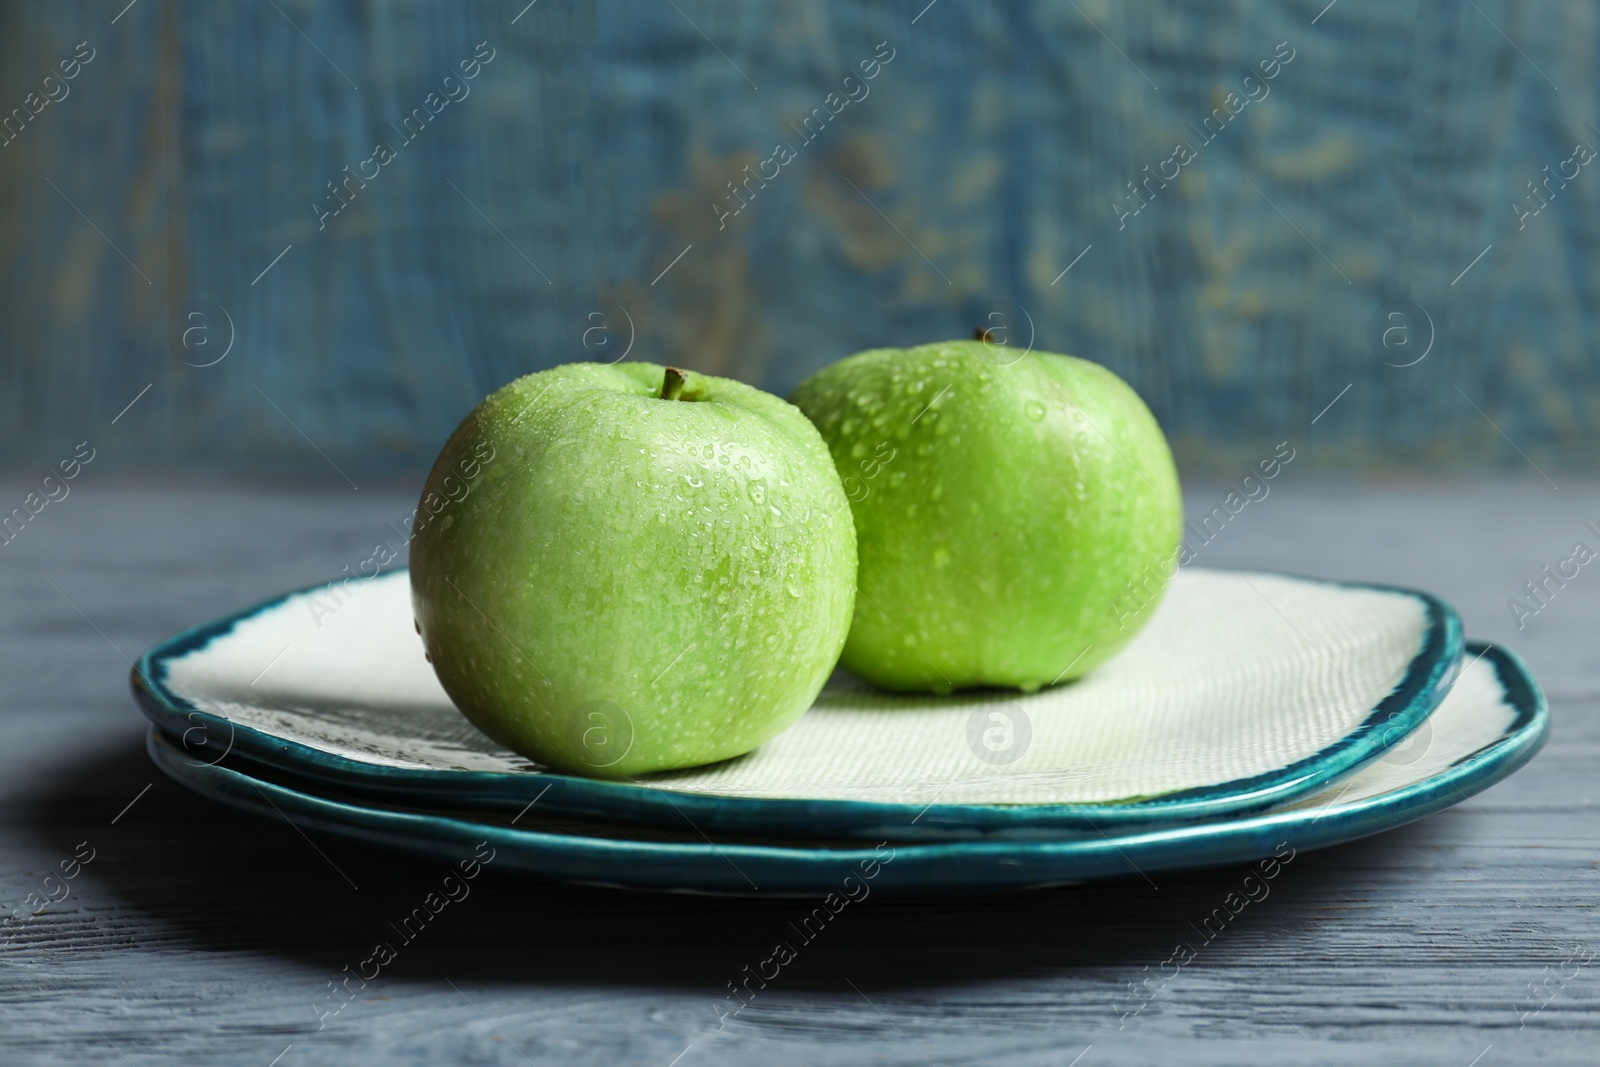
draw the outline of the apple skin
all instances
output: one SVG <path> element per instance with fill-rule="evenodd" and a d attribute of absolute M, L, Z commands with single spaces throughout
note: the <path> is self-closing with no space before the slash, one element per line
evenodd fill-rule
<path fill-rule="evenodd" d="M 856 569 L 855 539 L 848 503 L 825 446 L 809 420 L 782 399 L 736 381 L 685 372 L 681 397 L 660 400 L 665 368 L 644 363 L 564 365 L 518 379 L 486 398 L 452 434 L 430 474 L 419 514 L 429 515 L 411 543 L 411 588 L 418 629 L 440 682 L 467 718 L 488 736 L 550 768 L 597 777 L 623 777 L 708 763 L 746 753 L 786 728 L 806 711 L 831 672 L 850 624 Z"/>
<path fill-rule="evenodd" d="M 1128 385 L 1101 365 L 1068 356 L 1011 349 L 985 341 L 958 341 L 912 348 L 868 350 L 835 363 L 803 382 L 790 398 L 818 426 L 833 455 L 852 505 L 860 559 L 856 608 L 841 664 L 870 681 L 893 690 L 946 692 L 971 685 L 1015 687 L 1026 691 L 1081 676 L 1116 655 L 1149 619 L 1176 564 L 1183 519 L 1178 476 L 1165 437 L 1147 407 Z"/>

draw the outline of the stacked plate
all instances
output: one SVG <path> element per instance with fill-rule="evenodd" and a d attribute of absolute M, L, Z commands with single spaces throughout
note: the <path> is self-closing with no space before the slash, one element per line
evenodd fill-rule
<path fill-rule="evenodd" d="M 1377 833 L 1464 800 L 1520 767 L 1540 748 L 1549 726 L 1544 698 L 1518 658 L 1500 647 L 1464 644 L 1456 612 L 1427 593 L 1277 575 L 1187 568 L 1178 573 L 1153 621 L 1121 655 L 1086 678 L 1029 695 L 993 690 L 938 697 L 883 693 L 839 672 L 796 726 L 750 755 L 719 764 L 622 783 L 549 773 L 482 736 L 458 713 L 435 679 L 414 629 L 405 572 L 345 584 L 336 610 L 313 588 L 178 635 L 144 654 L 132 675 L 135 694 L 152 723 L 148 751 L 165 773 L 201 794 L 299 827 L 446 859 L 492 855 L 493 867 L 558 879 L 651 889 L 737 893 L 849 893 L 851 885 L 943 893 L 1057 884 L 1268 859 Z"/>

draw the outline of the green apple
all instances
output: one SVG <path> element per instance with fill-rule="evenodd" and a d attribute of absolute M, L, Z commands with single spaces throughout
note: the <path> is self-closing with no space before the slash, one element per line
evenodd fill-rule
<path fill-rule="evenodd" d="M 804 714 L 832 670 L 849 627 L 857 566 L 850 509 L 827 449 L 811 422 L 781 399 L 739 382 L 640 363 L 564 365 L 516 380 L 486 398 L 451 435 L 429 477 L 411 550 L 411 588 L 418 630 L 442 686 L 469 720 L 491 737 L 549 768 L 604 777 L 623 777 L 711 762 L 747 753 Z"/>
<path fill-rule="evenodd" d="M 851 671 L 888 689 L 941 691 L 984 684 L 1029 690 L 1085 674 L 1120 651 L 1149 618 L 1174 567 L 1181 535 L 1182 505 L 1176 469 L 1163 433 L 1137 394 L 1112 372 L 1094 363 L 1062 355 L 1018 351 L 981 340 L 862 352 L 831 365 L 802 383 L 790 399 L 819 427 L 838 467 L 854 514 L 860 563 L 855 613 L 841 661 Z"/>

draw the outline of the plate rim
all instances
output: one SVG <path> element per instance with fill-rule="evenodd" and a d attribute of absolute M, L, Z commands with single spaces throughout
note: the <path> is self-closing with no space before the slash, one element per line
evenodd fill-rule
<path fill-rule="evenodd" d="M 1202 568 L 1228 574 L 1273 576 L 1338 588 L 1382 592 L 1411 597 L 1423 604 L 1426 622 L 1422 641 L 1396 687 L 1351 731 L 1314 754 L 1262 774 L 1126 802 L 1054 804 L 938 803 L 923 805 L 845 799 L 729 796 L 539 771 L 517 773 L 388 767 L 355 760 L 226 719 L 195 707 L 167 686 L 167 662 L 202 649 L 246 622 L 326 583 L 299 588 L 179 632 L 142 653 L 130 672 L 130 684 L 141 711 L 167 734 L 184 738 L 200 730 L 204 744 L 226 732 L 229 747 L 262 762 L 371 796 L 448 797 L 460 807 L 513 810 L 538 795 L 547 806 L 585 816 L 669 826 L 693 825 L 749 831 L 781 831 L 789 835 L 876 838 L 891 834 L 940 840 L 1051 828 L 1099 834 L 1106 828 L 1198 821 L 1262 810 L 1288 802 L 1352 772 L 1377 757 L 1421 723 L 1442 700 L 1460 671 L 1464 644 L 1460 619 L 1452 606 L 1433 594 L 1403 587 L 1314 577 L 1284 572 Z M 394 568 L 386 576 L 398 581 L 410 568 Z"/>
<path fill-rule="evenodd" d="M 1298 853 L 1357 840 L 1433 814 L 1490 787 L 1526 764 L 1543 746 L 1549 734 L 1548 702 L 1519 656 L 1501 645 L 1474 642 L 1471 646 L 1492 663 L 1514 717 L 1497 737 L 1429 777 L 1337 807 L 1340 797 L 1318 811 L 1302 809 L 1143 830 L 1112 837 L 1041 840 L 989 839 L 971 841 L 897 842 L 885 861 L 882 847 L 830 848 L 724 843 L 628 841 L 476 823 L 448 816 L 380 810 L 307 794 L 224 767 L 186 758 L 177 743 L 151 724 L 146 749 L 166 776 L 210 799 L 260 815 L 360 843 L 450 860 L 477 840 L 512 850 L 512 871 L 549 879 L 658 891 L 750 895 L 739 883 L 750 880 L 736 860 L 781 885 L 756 894 L 813 896 L 840 887 L 842 873 L 877 859 L 894 876 L 873 886 L 900 892 L 974 892 L 1045 887 L 1251 862 L 1274 855 L 1284 842 Z M 566 860 L 567 870 L 554 872 L 536 861 Z M 265 805 L 243 798 L 248 787 L 262 794 Z M 622 881 L 595 875 L 620 870 Z"/>

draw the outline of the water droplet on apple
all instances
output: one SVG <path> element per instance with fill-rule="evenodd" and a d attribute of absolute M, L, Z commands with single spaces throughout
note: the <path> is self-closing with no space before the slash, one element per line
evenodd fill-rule
<path fill-rule="evenodd" d="M 1044 404 L 1037 400 L 1029 400 L 1025 406 L 1025 413 L 1028 419 L 1037 422 L 1042 421 L 1046 412 L 1046 408 Z"/>
<path fill-rule="evenodd" d="M 799 598 L 803 595 L 800 589 L 797 588 L 794 583 L 790 582 L 785 584 L 785 591 L 792 597 Z"/>
<path fill-rule="evenodd" d="M 764 482 L 760 480 L 754 480 L 749 483 L 748 488 L 748 493 L 751 500 L 755 504 L 760 505 L 764 503 L 766 498 L 766 488 Z"/>
<path fill-rule="evenodd" d="M 682 476 L 687 484 L 693 488 L 699 488 L 703 486 L 703 481 L 696 479 L 692 474 L 686 473 Z"/>

